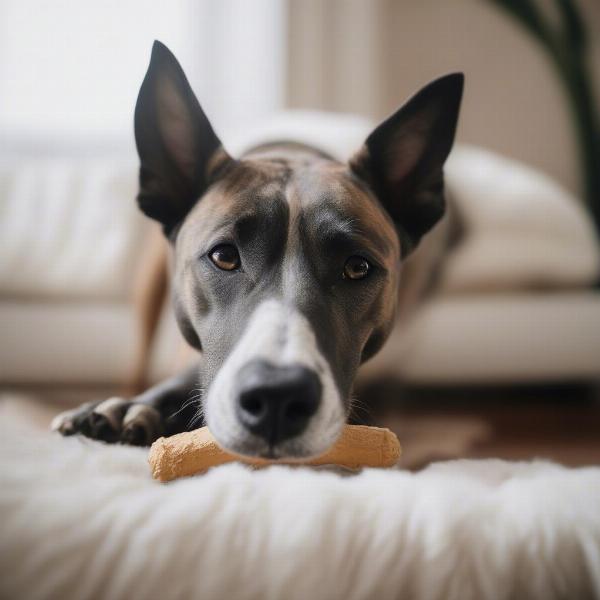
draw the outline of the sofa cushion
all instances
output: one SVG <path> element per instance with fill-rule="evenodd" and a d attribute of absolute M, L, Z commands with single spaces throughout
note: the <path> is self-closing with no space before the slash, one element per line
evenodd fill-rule
<path fill-rule="evenodd" d="M 48 156 L 23 158 L 14 156 L 0 159 L 0 287 L 3 295 L 57 298 L 123 298 L 127 293 L 138 256 L 135 250 L 143 233 L 144 221 L 136 206 L 135 199 L 137 183 L 136 165 L 129 160 L 121 160 L 108 157 L 86 158 L 69 157 L 53 158 Z"/>
<path fill-rule="evenodd" d="M 0 381 L 21 383 L 78 384 L 122 384 L 133 367 L 135 358 L 137 325 L 133 308 L 130 304 L 119 302 L 25 302 L 21 300 L 4 299 L 0 304 L 0 329 L 2 336 L 0 347 Z"/>
<path fill-rule="evenodd" d="M 382 351 L 364 365 L 358 374 L 365 380 L 375 381 L 391 377 L 416 385 L 473 385 L 561 381 L 597 381 L 600 375 L 600 294 L 592 291 L 563 291 L 551 293 L 519 292 L 515 293 L 442 296 L 424 304 L 408 323 L 397 323 Z"/>
<path fill-rule="evenodd" d="M 446 169 L 447 185 L 465 226 L 465 238 L 448 259 L 444 273 L 443 286 L 446 291 L 488 291 L 524 288 L 560 288 L 589 285 L 600 278 L 600 247 L 591 221 L 580 201 L 554 181 L 542 173 L 516 161 L 505 158 L 481 148 L 458 146 L 452 153 Z"/>

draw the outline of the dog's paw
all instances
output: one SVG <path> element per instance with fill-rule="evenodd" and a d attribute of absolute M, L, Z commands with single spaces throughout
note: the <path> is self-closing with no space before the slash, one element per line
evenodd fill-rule
<path fill-rule="evenodd" d="M 143 446 L 149 445 L 163 434 L 162 418 L 159 412 L 154 408 L 148 405 L 114 397 L 99 403 L 87 403 L 75 409 L 63 412 L 55 417 L 52 422 L 51 428 L 65 436 L 77 434 L 81 434 L 87 437 L 109 443 L 123 443 L 132 445 Z"/>

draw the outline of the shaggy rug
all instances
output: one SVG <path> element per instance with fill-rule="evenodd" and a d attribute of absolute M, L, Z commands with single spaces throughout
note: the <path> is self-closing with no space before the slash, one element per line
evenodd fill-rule
<path fill-rule="evenodd" d="M 0 597 L 36 599 L 252 599 L 468 599 L 600 598 L 600 468 L 569 469 L 548 462 L 512 463 L 494 460 L 440 462 L 418 473 L 370 470 L 344 475 L 328 471 L 278 466 L 257 471 L 235 464 L 218 467 L 202 476 L 160 485 L 150 478 L 145 449 L 109 446 L 79 438 L 65 438 L 31 429 L 5 418 L 0 424 Z"/>

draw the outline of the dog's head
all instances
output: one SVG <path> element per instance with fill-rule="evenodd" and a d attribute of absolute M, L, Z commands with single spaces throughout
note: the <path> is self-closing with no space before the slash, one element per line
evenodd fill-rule
<path fill-rule="evenodd" d="M 462 74 L 448 75 L 429 84 L 371 133 L 348 165 L 300 145 L 273 145 L 259 148 L 236 160 L 227 154 L 195 97 L 178 62 L 165 46 L 156 42 L 134 113 L 136 141 L 141 161 L 139 204 L 145 214 L 161 222 L 174 247 L 174 307 L 181 331 L 191 345 L 202 351 L 203 408 L 208 426 L 221 445 L 240 454 L 299 458 L 321 454 L 333 444 L 345 423 L 354 377 L 360 364 L 379 350 L 393 325 L 401 261 L 444 213 L 443 166 L 453 142 L 463 85 Z"/>

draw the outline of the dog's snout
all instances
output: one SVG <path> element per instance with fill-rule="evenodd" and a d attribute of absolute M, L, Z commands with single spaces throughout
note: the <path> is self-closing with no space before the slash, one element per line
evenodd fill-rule
<path fill-rule="evenodd" d="M 278 367 L 266 362 L 260 361 L 244 366 L 239 375 L 239 392 L 237 400 L 237 412 L 240 422 L 252 433 L 265 439 L 271 447 L 285 439 L 298 435 L 305 429 L 310 419 L 317 411 L 321 397 L 321 385 L 318 375 L 313 370 L 297 365 Z"/>

